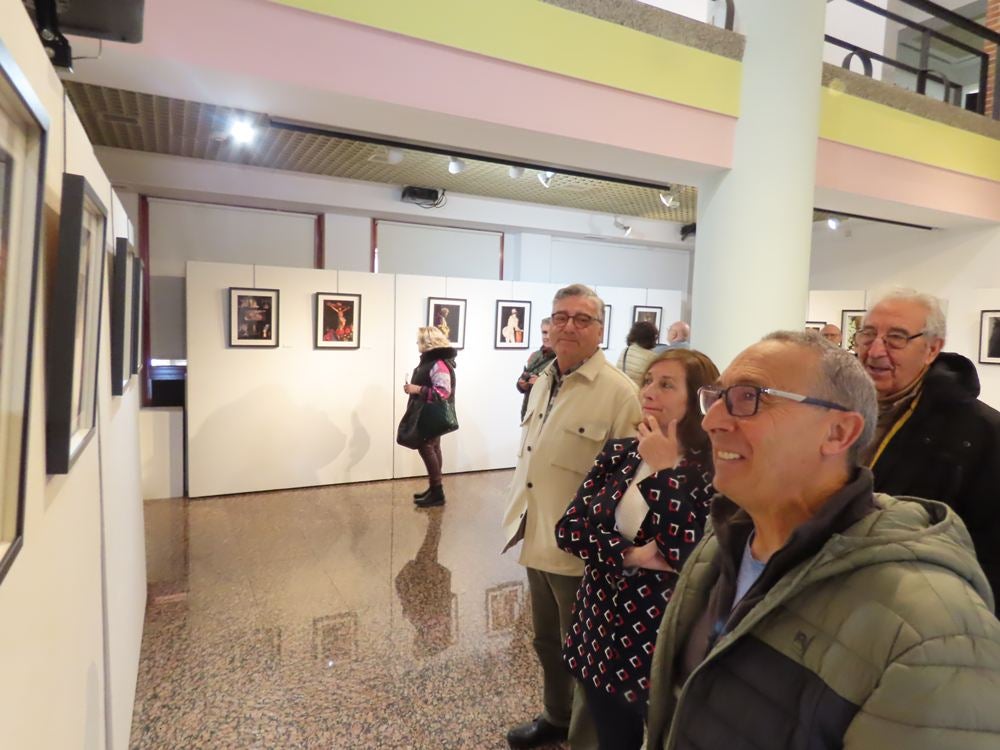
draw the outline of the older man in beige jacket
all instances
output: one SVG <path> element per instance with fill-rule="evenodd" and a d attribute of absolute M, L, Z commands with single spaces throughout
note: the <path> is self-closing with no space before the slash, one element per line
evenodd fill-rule
<path fill-rule="evenodd" d="M 523 423 L 518 462 L 509 492 L 504 528 L 506 544 L 504 551 L 523 539 L 519 562 L 526 566 L 532 605 L 535 648 L 544 672 L 544 712 L 533 721 L 511 729 L 506 738 L 511 748 L 529 748 L 569 738 L 573 750 L 597 748 L 596 736 L 583 708 L 582 695 L 574 696 L 574 681 L 562 663 L 561 650 L 583 571 L 582 560 L 557 548 L 554 530 L 607 439 L 634 435 L 641 413 L 635 384 L 604 357 L 599 348 L 603 332 L 604 304 L 594 291 L 579 283 L 560 289 L 554 297 L 550 338 L 557 360 L 541 373 L 532 390 Z"/>

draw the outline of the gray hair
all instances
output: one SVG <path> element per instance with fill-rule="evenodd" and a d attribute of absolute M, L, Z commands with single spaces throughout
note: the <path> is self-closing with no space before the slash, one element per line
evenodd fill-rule
<path fill-rule="evenodd" d="M 558 290 L 553 299 L 553 304 L 564 298 L 571 297 L 582 297 L 591 299 L 595 302 L 597 309 L 599 321 L 604 322 L 604 303 L 594 290 L 584 284 L 574 283 Z"/>
<path fill-rule="evenodd" d="M 540 325 L 551 325 L 552 320 L 551 317 L 545 317 L 540 321 Z"/>
<path fill-rule="evenodd" d="M 943 341 L 946 337 L 946 318 L 940 301 L 937 297 L 908 288 L 897 288 L 881 296 L 874 304 L 869 307 L 869 311 L 876 306 L 885 302 L 894 301 L 912 302 L 926 310 L 925 335 L 930 340 L 937 338 Z"/>
<path fill-rule="evenodd" d="M 852 466 L 858 466 L 861 452 L 871 443 L 874 436 L 878 409 L 876 392 L 873 383 L 858 360 L 853 354 L 830 343 L 814 332 L 776 331 L 765 336 L 761 341 L 775 341 L 800 347 L 816 354 L 819 359 L 815 397 L 836 403 L 860 414 L 864 420 L 864 427 L 857 441 L 849 448 L 848 459 Z"/>

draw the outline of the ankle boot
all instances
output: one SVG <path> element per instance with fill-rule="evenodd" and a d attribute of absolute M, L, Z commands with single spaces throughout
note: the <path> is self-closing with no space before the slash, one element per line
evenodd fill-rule
<path fill-rule="evenodd" d="M 412 494 L 415 501 L 421 499 L 425 499 L 428 494 L 430 493 L 431 489 L 429 486 L 428 488 L 420 492 Z"/>
<path fill-rule="evenodd" d="M 417 506 L 423 508 L 443 505 L 445 502 L 445 497 L 442 485 L 434 485 L 430 487 L 427 495 L 415 501 Z"/>

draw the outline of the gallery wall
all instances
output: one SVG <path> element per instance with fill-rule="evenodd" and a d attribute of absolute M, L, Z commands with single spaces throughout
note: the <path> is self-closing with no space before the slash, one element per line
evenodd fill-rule
<path fill-rule="evenodd" d="M 513 386 L 530 352 L 540 346 L 538 323 L 550 310 L 556 284 L 282 268 L 277 267 L 191 262 L 187 268 L 187 301 L 188 331 L 188 490 L 193 497 L 415 476 L 425 471 L 416 452 L 395 445 L 396 427 L 407 405 L 401 386 L 419 360 L 415 333 L 426 321 L 428 296 L 466 299 L 465 347 L 457 356 L 456 408 L 461 428 L 442 440 L 446 473 L 508 468 L 513 466 L 519 432 L 520 395 Z M 280 289 L 278 344 L 277 348 L 229 348 L 228 288 L 232 286 Z M 361 294 L 360 348 L 353 350 L 314 349 L 313 310 L 316 291 Z M 666 321 L 676 319 L 681 307 L 680 291 L 597 286 L 597 291 L 612 304 L 610 358 L 616 358 L 624 343 L 634 305 L 662 305 Z M 529 348 L 520 350 L 494 349 L 496 300 L 500 299 L 532 301 Z"/>
<path fill-rule="evenodd" d="M 101 316 L 98 382 L 97 431 L 66 475 L 47 476 L 45 466 L 44 293 L 37 295 L 31 392 L 23 546 L 0 585 L 0 724 L 4 748 L 127 748 L 145 601 L 145 570 L 136 429 L 139 391 L 134 385 L 120 397 L 111 397 L 108 317 Z M 18 65 L 50 119 L 45 181 L 46 241 L 54 243 L 64 170 L 84 175 L 110 211 L 116 234 L 129 232 L 124 214 L 71 106 L 66 109 L 63 88 L 39 42 L 21 1 L 0 0 L 0 40 Z M 46 289 L 45 268 L 40 268 L 39 289 Z M 106 284 L 102 292 L 105 311 L 108 301 Z"/>

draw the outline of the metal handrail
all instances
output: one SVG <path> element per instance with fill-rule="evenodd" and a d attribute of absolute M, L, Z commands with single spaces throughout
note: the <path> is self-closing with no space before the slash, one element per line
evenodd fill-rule
<path fill-rule="evenodd" d="M 865 75 L 871 76 L 868 69 L 872 60 L 877 60 L 918 75 L 918 93 L 926 94 L 926 83 L 928 79 L 941 81 L 945 89 L 945 101 L 951 103 L 951 92 L 963 88 L 949 81 L 944 74 L 929 69 L 929 46 L 931 38 L 940 40 L 951 46 L 978 57 L 980 62 L 979 92 L 976 110 L 979 114 L 986 114 L 985 109 L 986 94 L 989 86 L 989 54 L 948 35 L 864 0 L 846 0 L 850 3 L 900 24 L 919 31 L 923 37 L 920 66 L 915 67 L 827 35 L 826 41 L 846 49 L 868 63 L 865 67 Z M 929 0 L 900 0 L 900 2 L 928 13 L 933 16 L 995 44 L 1000 45 L 1000 33 L 972 21 Z M 994 83 L 993 119 L 1000 119 L 1000 65 L 998 64 Z M 848 68 L 852 57 L 850 53 L 844 60 L 843 66 Z"/>

